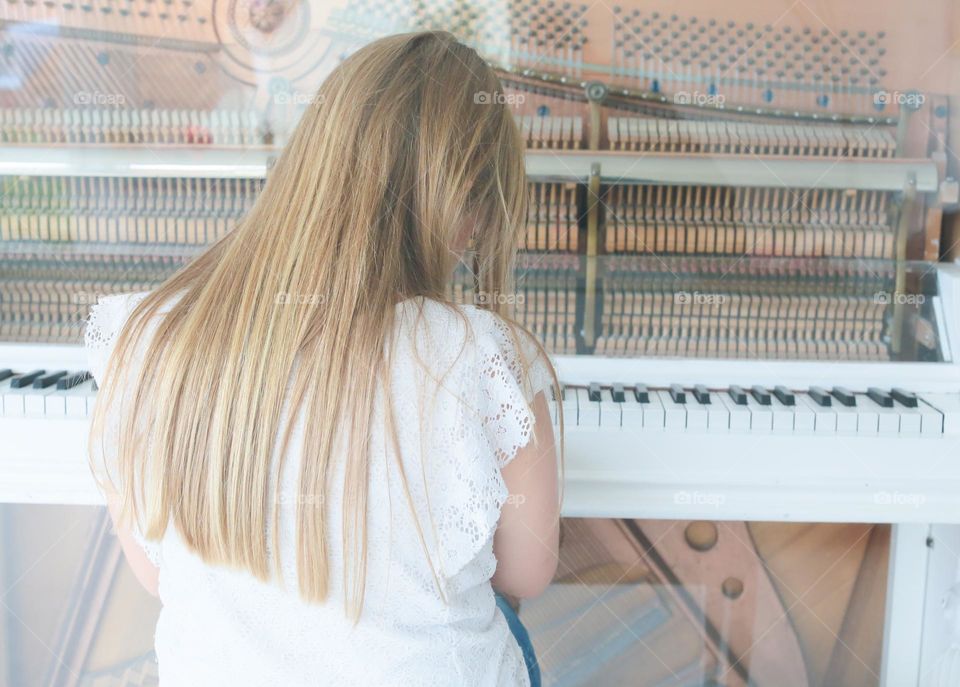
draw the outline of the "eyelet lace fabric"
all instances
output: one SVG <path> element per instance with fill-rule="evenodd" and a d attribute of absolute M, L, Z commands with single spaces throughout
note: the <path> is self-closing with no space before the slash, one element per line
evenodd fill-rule
<path fill-rule="evenodd" d="M 124 294 L 101 297 L 91 308 L 84 332 L 84 341 L 87 357 L 87 367 L 99 386 L 102 386 L 105 371 L 120 332 L 136 305 L 148 295 L 145 291 L 132 294 Z M 152 542 L 144 538 L 139 529 L 135 527 L 130 532 L 154 565 L 159 566 L 161 562 L 161 548 L 158 542 Z M 98 466 L 98 476 L 102 479 L 117 475 L 110 462 Z M 118 428 L 115 418 L 108 418 L 105 433 L 116 432 Z M 100 446 L 100 449 L 106 460 L 109 454 Z"/>
<path fill-rule="evenodd" d="M 494 571 L 493 535 L 508 493 L 500 471 L 533 437 L 531 401 L 552 382 L 547 366 L 530 341 L 515 345 L 509 326 L 494 314 L 469 306 L 450 307 L 427 299 L 411 299 L 398 305 L 391 386 L 379 393 L 372 425 L 367 523 L 368 559 L 363 616 L 355 626 L 344 615 L 344 578 L 348 575 L 339 535 L 343 527 L 341 491 L 333 487 L 321 498 L 327 520 L 330 591 L 327 603 L 310 605 L 298 596 L 295 553 L 297 504 L 305 497 L 299 488 L 303 415 L 299 415 L 280 481 L 280 537 L 276 543 L 265 530 L 269 549 L 280 548 L 282 564 L 279 577 L 264 583 L 244 571 L 208 565 L 187 548 L 172 526 L 161 541 L 149 541 L 133 533 L 160 571 L 162 609 L 155 636 L 161 685 L 370 685 L 431 687 L 527 685 L 528 681 L 522 655 L 496 605 L 489 581 Z M 90 371 L 99 384 L 118 334 L 133 308 L 146 294 L 104 297 L 92 310 L 85 336 Z M 388 397 L 396 420 L 400 451 L 397 456 L 383 430 Z M 343 464 L 335 461 L 331 485 L 343 484 Z M 105 471 L 117 457 L 105 437 Z M 120 374 L 133 376 L 134 362 Z M 524 378 L 522 360 L 529 362 L 529 374 Z"/>

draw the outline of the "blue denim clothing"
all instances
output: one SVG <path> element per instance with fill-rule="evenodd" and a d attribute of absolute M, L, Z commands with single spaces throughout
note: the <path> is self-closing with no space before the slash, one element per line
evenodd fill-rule
<path fill-rule="evenodd" d="M 531 640 L 527 631 L 517 614 L 502 595 L 495 592 L 497 605 L 503 614 L 513 635 L 521 648 L 528 672 L 531 687 L 541 687 L 541 676 L 539 666 Z"/>

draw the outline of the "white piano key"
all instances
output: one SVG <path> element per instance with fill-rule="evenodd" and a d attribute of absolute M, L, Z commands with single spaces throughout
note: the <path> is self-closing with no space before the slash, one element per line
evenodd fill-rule
<path fill-rule="evenodd" d="M 45 397 L 45 413 L 49 416 L 86 417 L 92 414 L 97 392 L 94 389 L 94 380 L 90 379 L 69 389 L 63 390 L 58 389 Z M 554 409 L 552 401 L 548 400 L 552 422 L 556 422 L 553 417 Z"/>
<path fill-rule="evenodd" d="M 45 398 L 45 414 L 52 417 L 66 417 L 66 400 L 69 394 L 73 389 L 68 390 L 56 390 Z M 83 402 L 84 416 L 86 409 L 86 401 L 84 398 Z"/>
<path fill-rule="evenodd" d="M 728 412 L 728 423 L 729 429 L 738 431 L 749 430 L 751 417 L 749 408 L 735 403 L 731 397 L 726 392 L 717 393 L 717 398 L 724 406 Z"/>
<path fill-rule="evenodd" d="M 900 433 L 900 415 L 895 407 L 885 407 L 879 404 L 868 396 L 857 394 L 858 407 L 860 408 L 860 419 L 862 420 L 865 412 L 870 412 L 876 414 L 877 418 L 877 433 L 884 435 L 896 435 Z M 858 423 L 858 433 L 864 433 L 860 428 Z"/>
<path fill-rule="evenodd" d="M 657 390 L 654 393 L 660 401 L 664 409 L 665 415 L 665 427 L 669 430 L 682 430 L 686 429 L 686 413 L 685 404 L 679 404 L 674 401 L 668 391 Z"/>
<path fill-rule="evenodd" d="M 588 389 L 583 388 L 575 388 L 578 408 L 578 415 L 577 426 L 588 428 L 599 428 L 600 419 L 599 414 L 599 403 L 589 401 Z"/>
<path fill-rule="evenodd" d="M 790 432 L 794 431 L 795 421 L 795 406 L 788 406 L 782 403 L 775 395 L 771 394 L 772 429 L 776 432 Z"/>
<path fill-rule="evenodd" d="M 578 397 L 575 388 L 567 387 L 564 391 L 561 406 L 563 414 L 564 426 L 570 428 L 578 426 Z"/>
<path fill-rule="evenodd" d="M 37 416 L 42 416 L 46 415 L 46 408 L 45 399 L 56 391 L 55 386 L 51 386 L 44 389 L 39 389 L 27 388 L 23 390 L 24 415 Z"/>
<path fill-rule="evenodd" d="M 901 417 L 895 412 L 887 412 L 893 409 L 887 408 L 882 408 L 879 416 L 878 433 L 885 435 L 897 435 L 901 433 Z"/>
<path fill-rule="evenodd" d="M 820 405 L 806 394 L 798 394 L 797 397 L 798 404 L 802 404 L 812 412 L 814 416 L 814 433 L 835 433 L 837 430 L 837 415 L 832 406 L 825 407 Z"/>
<path fill-rule="evenodd" d="M 644 414 L 643 410 L 644 406 L 638 402 L 632 392 L 628 391 L 625 396 L 625 401 L 621 404 L 621 425 L 624 430 L 641 430 L 644 425 Z"/>
<path fill-rule="evenodd" d="M 687 429 L 696 430 L 704 430 L 708 428 L 709 424 L 709 410 L 712 406 L 712 403 L 707 405 L 702 404 L 696 399 L 692 393 L 687 392 L 686 397 L 686 417 Z"/>
<path fill-rule="evenodd" d="M 763 406 L 751 395 L 747 395 L 747 407 L 750 412 L 750 430 L 763 432 L 773 430 L 773 424 L 774 414 L 771 406 Z"/>
<path fill-rule="evenodd" d="M 602 389 L 601 394 L 601 400 L 598 405 L 600 409 L 600 426 L 604 428 L 614 428 L 619 429 L 622 425 L 622 413 L 621 406 L 624 404 L 613 401 L 611 389 Z"/>
<path fill-rule="evenodd" d="M 855 394 L 856 404 L 853 408 L 857 411 L 857 432 L 860 434 L 877 434 L 879 426 L 879 417 L 878 406 L 870 398 L 863 394 Z"/>
<path fill-rule="evenodd" d="M 913 436 L 920 435 L 922 431 L 922 421 L 923 415 L 919 408 L 909 408 L 895 403 L 894 409 L 899 415 L 899 420 L 900 426 L 899 433 L 902 435 Z"/>
<path fill-rule="evenodd" d="M 814 432 L 816 423 L 816 414 L 814 410 L 809 407 L 809 405 L 801 400 L 801 394 L 795 394 L 796 404 L 793 408 L 794 422 L 794 432 Z"/>
<path fill-rule="evenodd" d="M 5 415 L 23 415 L 23 402 L 22 395 L 18 394 L 13 396 L 15 390 L 11 389 L 11 385 L 12 377 L 0 382 L 0 414 Z M 11 410 L 7 412 L 8 396 L 10 397 L 9 403 Z"/>
<path fill-rule="evenodd" d="M 25 388 L 13 389 L 8 387 L 2 392 L 3 408 L 3 414 L 6 416 L 23 416 L 25 413 L 25 407 L 24 398 L 27 391 Z"/>
<path fill-rule="evenodd" d="M 915 410 L 921 415 L 921 434 L 934 436 L 943 434 L 943 414 L 935 408 L 922 399 L 918 399 L 918 406 Z"/>
<path fill-rule="evenodd" d="M 649 393 L 649 403 L 644 404 L 640 404 L 643 414 L 643 429 L 664 429 L 665 425 L 665 409 L 656 392 L 651 390 Z"/>
<path fill-rule="evenodd" d="M 857 408 L 845 406 L 839 402 L 836 398 L 834 398 L 832 408 L 836 416 L 836 422 L 837 432 L 842 433 L 856 433 L 858 428 L 858 422 L 859 412 Z"/>
<path fill-rule="evenodd" d="M 730 429 L 730 412 L 719 397 L 720 393 L 711 393 L 710 398 L 710 403 L 703 407 L 707 408 L 708 420 L 707 426 L 710 431 L 726 431 Z"/>
<path fill-rule="evenodd" d="M 550 413 L 550 423 L 555 427 L 560 427 L 560 404 L 555 401 L 551 398 L 547 398 L 547 408 Z M 83 399 L 73 399 L 74 413 L 79 405 L 77 401 Z M 69 410 L 67 414 L 72 414 Z M 71 403 L 68 399 L 67 404 Z"/>
<path fill-rule="evenodd" d="M 920 396 L 921 400 L 940 413 L 942 417 L 941 432 L 947 434 L 960 433 L 960 394 L 956 393 L 925 393 Z M 930 422 L 935 425 L 937 425 L 932 416 Z"/>

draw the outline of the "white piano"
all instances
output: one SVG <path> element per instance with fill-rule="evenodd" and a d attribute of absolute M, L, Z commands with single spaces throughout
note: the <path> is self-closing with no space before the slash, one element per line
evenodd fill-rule
<path fill-rule="evenodd" d="M 569 517 L 747 521 L 888 523 L 893 524 L 881 683 L 885 687 L 911 685 L 943 655 L 950 637 L 941 605 L 958 579 L 960 530 L 960 266 L 928 263 L 923 280 L 933 282 L 927 314 L 933 321 L 934 362 L 844 362 L 836 358 L 804 361 L 641 356 L 568 355 L 555 358 L 564 389 L 562 399 L 551 399 L 555 422 L 565 428 L 564 513 Z M 84 377 L 85 358 L 79 346 L 33 343 L 0 343 L 0 502 L 82 504 L 100 502 L 85 460 L 88 419 L 97 397 L 92 381 Z M 648 154 L 639 157 L 598 151 L 564 154 L 560 165 L 554 152 L 531 152 L 527 159 L 529 177 L 547 182 L 570 182 L 594 189 L 605 183 L 641 184 L 663 176 L 677 184 L 756 183 L 773 172 L 784 188 L 805 187 L 890 193 L 912 186 L 917 193 L 936 194 L 940 188 L 935 166 L 927 160 L 790 160 L 753 156 L 705 165 L 693 156 Z M 270 165 L 267 152 L 248 151 L 242 165 L 222 150 L 154 151 L 146 158 L 131 148 L 104 146 L 94 148 L 25 146 L 0 151 L 0 174 L 24 177 L 101 177 L 113 179 L 260 179 Z M 100 242 L 94 250 L 150 265 L 157 255 L 187 258 L 203 246 L 178 244 L 126 246 Z M 49 254 L 71 260 L 71 246 L 12 241 L 5 249 L 21 252 L 26 262 Z"/>
<path fill-rule="evenodd" d="M 581 517 L 893 523 L 894 535 L 890 564 L 883 685 L 907 685 L 918 670 L 944 652 L 941 603 L 957 580 L 960 545 L 960 364 L 960 268 L 945 264 L 938 268 L 938 307 L 943 362 L 900 363 L 782 362 L 612 358 L 564 355 L 556 360 L 564 388 L 563 399 L 550 399 L 556 423 L 562 414 L 566 445 L 564 514 Z M 97 397 L 93 381 L 83 376 L 84 356 L 80 347 L 51 345 L 3 345 L 0 388 L 0 502 L 90 504 L 100 500 L 85 460 L 88 419 Z"/>

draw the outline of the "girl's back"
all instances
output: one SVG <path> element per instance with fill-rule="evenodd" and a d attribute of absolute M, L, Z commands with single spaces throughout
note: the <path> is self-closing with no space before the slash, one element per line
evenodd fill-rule
<path fill-rule="evenodd" d="M 343 550 L 338 536 L 329 536 L 330 594 L 325 605 L 306 604 L 298 593 L 295 532 L 297 507 L 325 508 L 329 532 L 339 533 L 343 526 L 342 485 L 344 461 L 335 461 L 329 493 L 303 493 L 299 486 L 303 423 L 312 421 L 300 411 L 287 453 L 279 489 L 282 584 L 260 581 L 247 571 L 204 563 L 170 527 L 161 541 L 146 541 L 138 530 L 134 534 L 159 569 L 159 591 L 163 606 L 155 637 L 163 685 L 518 685 L 527 682 L 523 658 L 495 604 L 490 579 L 494 572 L 493 536 L 508 493 L 500 471 L 530 438 L 534 422 L 529 408 L 535 394 L 551 383 L 549 371 L 535 349 L 519 352 L 535 362 L 525 378 L 506 324 L 489 311 L 416 298 L 398 304 L 391 391 L 403 472 L 386 438 L 382 399 L 377 400 L 369 469 L 368 550 L 363 615 L 356 625 L 345 613 Z M 90 370 L 100 381 L 117 335 L 133 307 L 147 294 L 107 297 L 93 308 L 87 338 Z M 124 374 L 133 381 L 137 370 L 130 364 Z M 107 460 L 116 449 L 108 445 L 101 448 Z"/>

